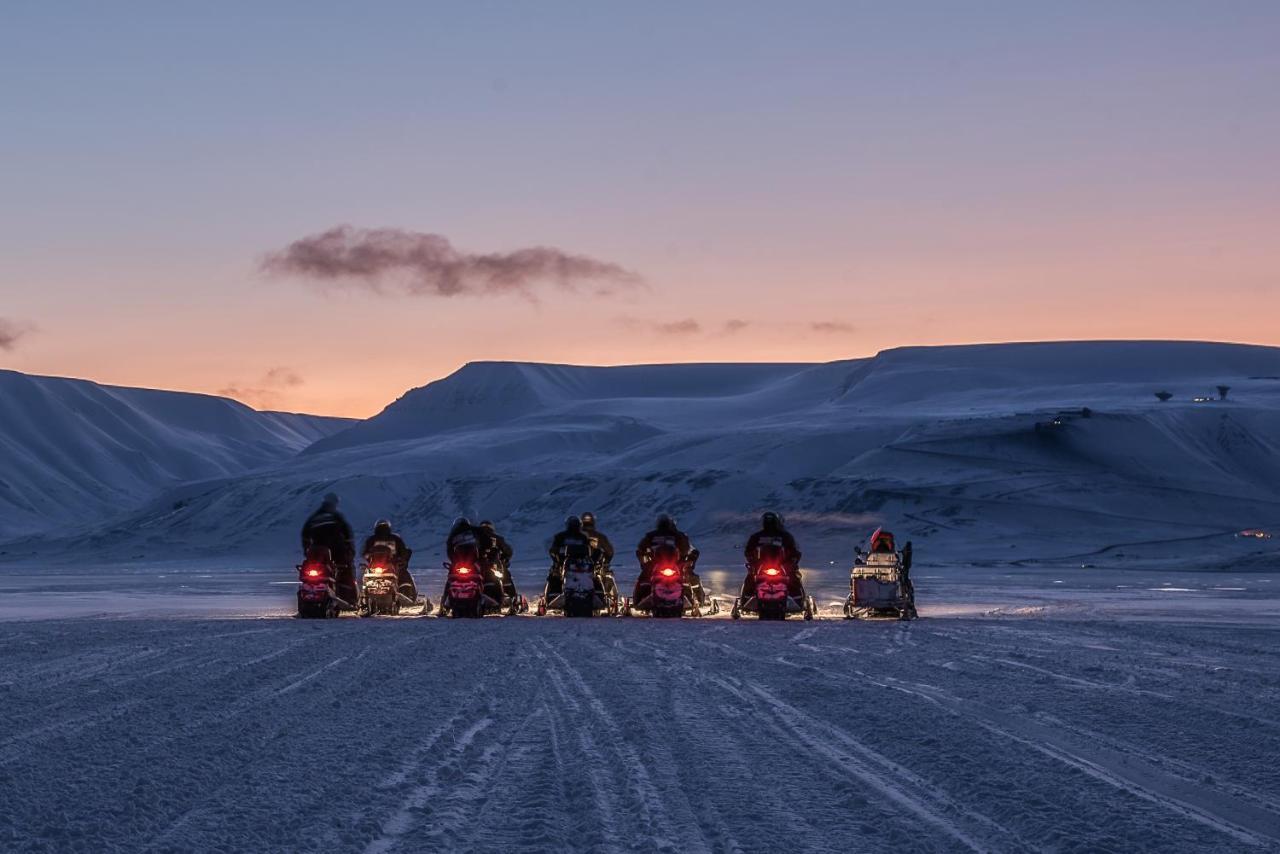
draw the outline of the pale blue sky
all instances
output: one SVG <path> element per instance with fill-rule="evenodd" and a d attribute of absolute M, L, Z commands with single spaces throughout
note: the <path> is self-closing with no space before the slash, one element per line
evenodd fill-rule
<path fill-rule="evenodd" d="M 600 362 L 854 357 L 897 344 L 1055 337 L 1210 337 L 1280 344 L 1274 323 L 1212 311 L 1218 299 L 1248 300 L 1279 317 L 1276 225 L 1280 217 L 1280 2 L 592 3 L 7 3 L 0 13 L 0 316 L 34 327 L 0 362 L 24 370 L 214 391 L 286 365 L 306 380 L 273 404 L 358 414 L 473 357 Z M 356 295 L 323 298 L 298 283 L 264 280 L 255 267 L 263 253 L 339 223 L 439 232 L 466 249 L 497 251 L 544 243 L 618 263 L 643 275 L 650 287 L 623 301 L 377 299 Z M 709 331 L 731 317 L 778 324 L 770 335 L 647 335 L 624 320 L 697 318 Z M 320 325 L 354 335 L 391 313 L 392 340 L 356 358 L 343 345 L 316 346 Z M 814 319 L 853 324 L 851 335 L 812 334 Z"/>

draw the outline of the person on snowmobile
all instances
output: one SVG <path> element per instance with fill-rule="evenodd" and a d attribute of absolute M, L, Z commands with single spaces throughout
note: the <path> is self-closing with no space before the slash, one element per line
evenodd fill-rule
<path fill-rule="evenodd" d="M 549 600 L 562 592 L 563 570 L 565 562 L 570 559 L 595 557 L 590 538 L 584 530 L 581 519 L 572 515 L 566 518 L 564 529 L 557 533 L 554 537 L 548 551 L 552 563 L 547 577 L 546 598 Z"/>
<path fill-rule="evenodd" d="M 301 531 L 301 542 L 304 556 L 314 547 L 327 548 L 335 565 L 336 575 L 335 580 L 338 596 L 351 604 L 357 599 L 354 575 L 354 536 L 351 526 L 338 510 L 339 498 L 334 492 L 324 495 L 321 506 L 305 522 Z"/>
<path fill-rule="evenodd" d="M 657 518 L 654 528 L 643 537 L 636 549 L 636 555 L 641 567 L 634 591 L 634 601 L 641 601 L 649 595 L 655 558 L 662 552 L 672 552 L 678 561 L 685 566 L 685 581 L 690 584 L 697 603 L 701 606 L 707 602 L 698 574 L 694 571 L 698 552 L 692 547 L 689 537 L 679 529 L 675 519 L 664 513 Z"/>
<path fill-rule="evenodd" d="M 617 586 L 611 566 L 615 551 L 611 541 L 601 532 L 596 527 L 596 520 L 593 512 L 589 511 L 580 514 L 581 526 L 583 531 L 589 539 L 594 556 L 601 569 L 607 592 L 617 596 Z"/>
<path fill-rule="evenodd" d="M 755 574 L 763 557 L 778 557 L 787 571 L 790 585 L 790 595 L 801 596 L 803 590 L 799 565 L 801 554 L 795 539 L 786 529 L 782 517 L 774 511 L 766 511 L 761 518 L 761 529 L 750 537 L 744 549 L 747 567 L 746 576 L 743 583 L 741 595 L 743 599 L 755 594 Z"/>
<path fill-rule="evenodd" d="M 390 520 L 380 519 L 376 523 L 372 534 L 363 543 L 362 556 L 368 564 L 376 551 L 380 551 L 391 556 L 397 579 L 397 586 L 403 594 L 411 599 L 417 599 L 416 585 L 409 569 L 409 563 L 412 551 L 398 534 L 394 532 Z"/>
<path fill-rule="evenodd" d="M 498 594 L 501 586 L 491 570 L 491 566 L 486 559 L 489 551 L 489 538 L 487 532 L 478 526 L 472 524 L 468 518 L 461 516 L 454 521 L 446 540 L 445 550 L 448 561 L 451 565 L 462 565 L 474 567 L 480 571 L 484 579 L 485 590 L 492 594 Z M 441 601 L 447 601 L 449 582 L 446 574 L 445 589 L 442 594 Z"/>
<path fill-rule="evenodd" d="M 496 566 L 502 572 L 502 584 L 505 594 L 513 598 L 519 596 L 509 569 L 514 552 L 508 541 L 496 532 L 494 523 L 489 520 L 483 520 L 478 527 L 484 532 L 484 540 L 482 544 L 488 549 L 485 558 L 486 563 Z"/>

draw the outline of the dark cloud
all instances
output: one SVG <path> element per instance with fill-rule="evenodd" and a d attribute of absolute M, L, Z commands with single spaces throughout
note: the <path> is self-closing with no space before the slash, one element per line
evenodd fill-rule
<path fill-rule="evenodd" d="M 219 395 L 236 399 L 260 409 L 268 409 L 279 405 L 281 395 L 284 390 L 298 387 L 304 383 L 304 379 L 291 368 L 280 366 L 269 368 L 256 382 L 231 381 L 226 387 L 218 390 Z"/>
<path fill-rule="evenodd" d="M 30 326 L 7 318 L 0 317 L 0 350 L 11 351 L 16 347 L 20 339 L 32 331 Z"/>
<path fill-rule="evenodd" d="M 445 297 L 513 293 L 533 298 L 535 287 L 547 285 L 578 292 L 589 283 L 591 294 L 606 295 L 642 284 L 639 276 L 616 264 L 543 246 L 496 253 L 473 253 L 457 249 L 442 235 L 388 228 L 368 229 L 341 226 L 295 241 L 282 250 L 269 254 L 261 263 L 266 273 L 304 278 L 323 289 L 354 288 L 380 294 Z"/>
<path fill-rule="evenodd" d="M 855 331 L 855 327 L 851 324 L 845 322 L 835 321 L 817 321 L 809 323 L 809 328 L 812 332 L 837 334 L 840 333 L 850 333 Z"/>
<path fill-rule="evenodd" d="M 751 325 L 749 321 L 738 319 L 730 319 L 725 322 L 723 326 L 724 333 L 729 334 L 733 334 L 742 331 Z"/>

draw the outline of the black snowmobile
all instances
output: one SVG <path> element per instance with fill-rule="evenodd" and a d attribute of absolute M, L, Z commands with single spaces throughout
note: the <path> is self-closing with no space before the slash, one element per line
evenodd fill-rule
<path fill-rule="evenodd" d="M 572 555 L 562 558 L 552 574 L 558 581 L 558 591 L 552 590 L 553 584 L 549 581 L 537 604 L 536 615 L 544 616 L 553 611 L 567 617 L 591 617 L 599 615 L 618 615 L 622 607 L 613 587 L 607 584 L 601 562 L 593 555 Z"/>
<path fill-rule="evenodd" d="M 296 567 L 299 575 L 299 588 L 297 592 L 297 616 L 301 618 L 336 618 L 342 610 L 355 610 L 355 604 L 339 595 L 339 570 L 328 547 L 313 545 L 307 552 L 303 562 Z"/>
<path fill-rule="evenodd" d="M 802 586 L 796 581 L 793 570 L 788 566 L 781 552 L 762 554 L 753 564 L 746 565 L 752 579 L 735 601 L 731 614 L 732 619 L 740 619 L 744 613 L 755 613 L 760 620 L 785 620 L 790 614 L 801 614 L 805 620 L 813 620 L 816 613 L 816 603 L 812 596 L 807 595 Z"/>
<path fill-rule="evenodd" d="M 507 595 L 502 581 L 503 569 L 486 565 L 481 561 L 460 557 L 454 561 L 443 564 L 447 574 L 444 596 L 440 604 L 439 616 L 447 614 L 454 618 L 475 618 L 491 615 L 514 615 L 528 609 L 522 597 Z"/>
<path fill-rule="evenodd" d="M 870 537 L 866 552 L 859 546 L 855 551 L 855 559 L 850 578 L 850 593 L 844 605 L 846 619 L 884 619 L 911 620 L 917 617 L 913 585 L 910 579 L 912 548 L 910 541 L 900 551 L 896 550 L 894 535 L 880 527 Z"/>
<path fill-rule="evenodd" d="M 648 579 L 637 591 L 637 598 L 624 600 L 623 615 L 630 616 L 640 613 L 657 618 L 699 617 L 720 612 L 718 601 L 706 597 L 701 588 L 701 582 L 691 573 L 699 555 L 698 550 L 693 549 L 684 561 L 675 550 L 663 548 L 660 552 L 647 555 Z"/>

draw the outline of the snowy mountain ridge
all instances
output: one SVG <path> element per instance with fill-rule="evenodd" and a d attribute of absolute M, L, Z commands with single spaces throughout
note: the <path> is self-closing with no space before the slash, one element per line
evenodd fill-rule
<path fill-rule="evenodd" d="M 166 489 L 187 482 L 235 475 L 282 460 L 347 424 L 347 419 L 258 411 L 230 399 L 198 394 L 109 386 L 82 380 L 28 375 L 6 369 L 0 371 L 0 537 L 11 537 L 52 528 L 104 521 L 124 510 L 132 509 Z"/>
<path fill-rule="evenodd" d="M 1229 538 L 1236 529 L 1280 523 L 1280 348 L 1192 342 L 1064 342 L 895 349 L 867 359 L 817 364 L 733 364 L 599 367 L 480 362 L 406 394 L 379 414 L 254 469 L 181 484 L 110 525 L 95 527 L 75 546 L 108 557 L 224 554 L 293 555 L 298 525 L 325 491 L 336 490 L 357 529 L 389 515 L 430 563 L 446 525 L 458 514 L 492 518 L 511 536 L 520 558 L 537 562 L 546 540 L 568 513 L 593 509 L 625 553 L 658 511 L 674 512 L 711 560 L 730 562 L 759 510 L 774 506 L 787 513 L 810 558 L 841 561 L 870 526 L 885 522 L 941 558 L 995 562 L 1070 559 L 1089 554 L 1151 555 L 1188 538 Z M 1199 402 L 1219 385 L 1231 386 L 1227 401 Z M 1174 396 L 1165 404 L 1153 395 L 1164 389 Z"/>

